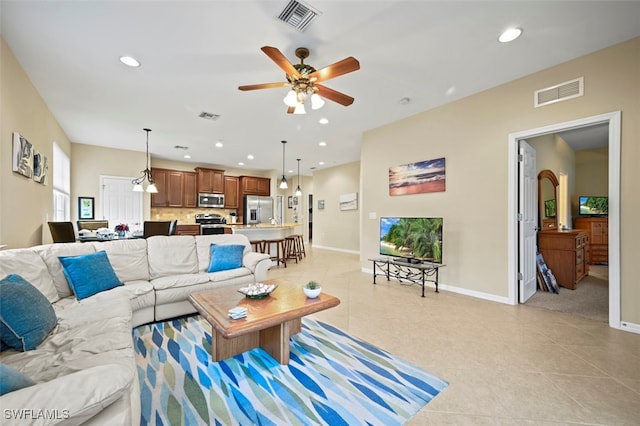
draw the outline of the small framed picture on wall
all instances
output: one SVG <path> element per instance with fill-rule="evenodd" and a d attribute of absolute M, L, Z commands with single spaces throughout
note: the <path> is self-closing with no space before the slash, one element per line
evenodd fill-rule
<path fill-rule="evenodd" d="M 293 198 L 292 196 L 288 196 L 288 208 L 293 208 Z"/>
<path fill-rule="evenodd" d="M 94 197 L 78 197 L 78 218 L 82 220 L 93 220 L 95 211 L 94 210 Z"/>

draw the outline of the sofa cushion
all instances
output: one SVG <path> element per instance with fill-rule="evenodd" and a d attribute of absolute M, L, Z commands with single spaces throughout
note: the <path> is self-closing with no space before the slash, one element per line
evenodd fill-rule
<path fill-rule="evenodd" d="M 77 299 L 83 299 L 104 291 L 123 285 L 118 278 L 111 265 L 105 251 L 98 251 L 100 252 L 77 256 L 61 256 L 59 259 L 63 266 L 63 270 L 68 282 L 76 296 Z"/>
<path fill-rule="evenodd" d="M 18 274 L 37 288 L 52 303 L 56 302 L 60 297 L 58 293 L 45 263 L 38 253 L 32 249 L 17 249 L 0 251 L 0 279 L 11 274 Z"/>
<path fill-rule="evenodd" d="M 4 364 L 0 363 L 0 377 L 2 378 L 0 381 L 0 396 L 16 390 L 18 390 L 35 384 L 35 382 L 17 370 L 11 367 Z"/>
<path fill-rule="evenodd" d="M 154 236 L 147 239 L 147 247 L 150 278 L 152 280 L 162 277 L 187 274 L 195 274 L 198 270 L 198 264 L 196 252 L 195 240 L 193 236 L 183 235 L 185 236 Z"/>
<path fill-rule="evenodd" d="M 93 243 L 96 251 L 104 250 L 107 254 L 114 270 L 119 279 L 123 282 L 142 280 L 149 281 L 149 267 L 147 257 L 147 244 L 146 239 L 138 239 L 116 240 L 104 242 L 97 242 Z"/>
<path fill-rule="evenodd" d="M 0 331 L 0 337 L 3 343 L 19 351 L 27 351 L 36 348 L 56 325 L 57 319 L 55 312 L 51 304 L 43 294 L 35 287 L 19 275 L 11 274 L 0 281 Z"/>
<path fill-rule="evenodd" d="M 217 234 L 213 235 L 201 235 L 195 236 L 198 264 L 198 272 L 202 273 L 207 272 L 210 264 L 211 256 L 210 248 L 211 244 L 217 244 L 221 245 L 230 244 L 240 244 L 245 246 L 244 254 L 251 252 L 251 246 L 249 240 L 245 235 L 239 234 Z"/>
<path fill-rule="evenodd" d="M 215 272 L 239 268 L 242 267 L 242 263 L 243 253 L 245 246 L 236 244 L 227 244 L 223 245 L 215 244 L 211 244 L 210 248 L 211 258 L 207 272 Z"/>
<path fill-rule="evenodd" d="M 93 245 L 88 243 L 58 243 L 35 247 L 34 250 L 38 253 L 45 263 L 55 286 L 58 294 L 60 298 L 71 296 L 73 293 L 64 274 L 61 263 L 58 258 L 60 256 L 75 256 L 84 254 L 95 253 L 95 249 Z"/>
<path fill-rule="evenodd" d="M 152 280 L 151 283 L 156 291 L 161 290 L 178 287 L 188 287 L 194 285 L 208 282 L 209 278 L 207 274 L 187 274 L 181 275 L 175 274 L 177 275 L 167 276 L 163 277 Z"/>

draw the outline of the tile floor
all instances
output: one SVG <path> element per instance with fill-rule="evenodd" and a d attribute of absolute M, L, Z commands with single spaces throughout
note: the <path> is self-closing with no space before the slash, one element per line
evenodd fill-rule
<path fill-rule="evenodd" d="M 323 290 L 339 297 L 342 303 L 337 307 L 317 314 L 313 318 L 330 323 L 403 358 L 448 381 L 450 386 L 409 421 L 408 425 L 449 424 L 472 425 L 571 424 L 640 425 L 640 335 L 609 328 L 607 324 L 531 307 L 506 305 L 443 291 L 435 293 L 432 286 L 421 299 L 419 286 L 407 286 L 379 277 L 373 286 L 371 274 L 361 272 L 358 255 L 307 247 L 307 257 L 298 264 L 289 262 L 288 267 L 271 268 L 268 278 L 283 278 L 301 285 L 312 279 L 321 283 Z"/>

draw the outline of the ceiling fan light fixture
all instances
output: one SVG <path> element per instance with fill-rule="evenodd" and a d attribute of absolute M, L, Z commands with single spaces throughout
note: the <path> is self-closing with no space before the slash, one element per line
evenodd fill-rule
<path fill-rule="evenodd" d="M 297 105 L 298 101 L 296 92 L 293 89 L 288 92 L 283 101 L 286 105 L 290 107 L 294 107 Z"/>
<path fill-rule="evenodd" d="M 311 95 L 311 102 L 312 108 L 313 110 L 317 110 L 321 108 L 325 105 L 325 101 L 316 93 L 315 93 Z"/>
<path fill-rule="evenodd" d="M 293 114 L 306 114 L 306 111 L 303 103 L 297 103 L 294 110 Z"/>

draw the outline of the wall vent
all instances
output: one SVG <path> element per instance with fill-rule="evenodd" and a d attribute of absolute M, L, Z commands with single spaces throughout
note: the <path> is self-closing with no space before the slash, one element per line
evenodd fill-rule
<path fill-rule="evenodd" d="M 296 0 L 290 0 L 278 17 L 278 19 L 292 26 L 303 33 L 306 29 L 320 13 L 317 9 Z"/>
<path fill-rule="evenodd" d="M 581 77 L 574 80 L 568 81 L 554 86 L 539 90 L 534 93 L 534 107 L 538 107 L 582 96 L 584 95 L 584 77 Z"/>
<path fill-rule="evenodd" d="M 202 111 L 199 115 L 200 118 L 202 118 L 214 121 L 218 119 L 220 116 L 220 115 Z"/>

